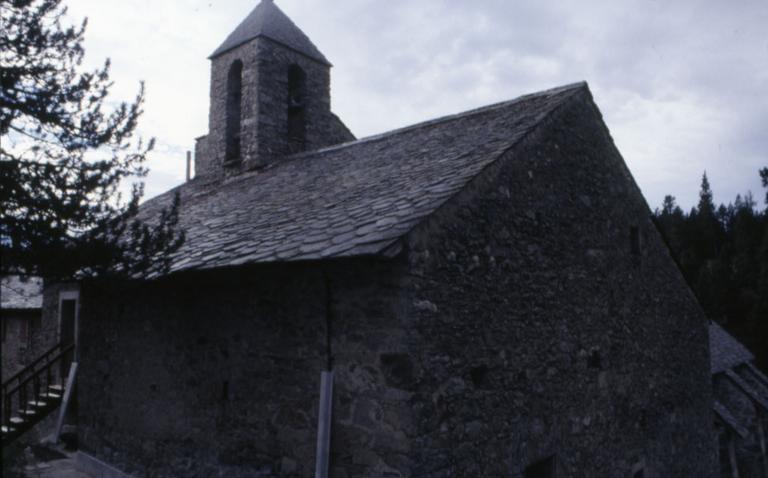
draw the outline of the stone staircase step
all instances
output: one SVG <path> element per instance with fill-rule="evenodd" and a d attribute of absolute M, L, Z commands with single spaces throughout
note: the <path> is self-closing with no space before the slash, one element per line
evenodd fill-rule
<path fill-rule="evenodd" d="M 25 421 L 22 417 L 14 416 L 10 418 L 10 423 L 15 424 L 20 424 L 25 422 Z"/>
<path fill-rule="evenodd" d="M 48 405 L 47 404 L 45 401 L 39 400 L 37 401 L 29 401 L 28 404 L 29 406 L 34 407 L 42 408 Z"/>

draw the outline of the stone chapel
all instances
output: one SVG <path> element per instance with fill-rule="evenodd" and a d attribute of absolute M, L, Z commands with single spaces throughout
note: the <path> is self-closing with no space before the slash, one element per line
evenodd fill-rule
<path fill-rule="evenodd" d="M 155 271 L 143 280 L 82 282 L 79 298 L 78 440 L 82 453 L 133 476 L 236 477 L 574 477 L 659 478 L 716 476 L 707 321 L 651 219 L 651 211 L 616 147 L 586 83 L 575 83 L 357 140 L 330 108 L 330 62 L 272 0 L 263 0 L 212 55 L 209 130 L 195 145 L 196 178 L 144 204 L 140 215 L 152 218 L 178 195 L 181 201 L 179 224 L 187 239 L 173 257 L 170 272 Z"/>

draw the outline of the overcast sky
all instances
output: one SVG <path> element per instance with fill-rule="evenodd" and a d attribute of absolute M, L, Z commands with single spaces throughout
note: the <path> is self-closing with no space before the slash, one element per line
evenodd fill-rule
<path fill-rule="evenodd" d="M 730 201 L 750 189 L 758 200 L 763 197 L 757 171 L 768 164 L 768 0 L 576 0 L 384 0 L 276 0 L 276 4 L 305 32 L 332 63 L 332 108 L 359 138 L 560 85 L 586 80 L 617 144 L 652 208 L 659 206 L 664 194 L 674 194 L 685 209 L 696 203 L 701 175 L 706 169 L 718 203 Z M 159 145 L 149 161 L 148 198 L 184 181 L 184 151 L 194 148 L 194 138 L 207 133 L 209 98 L 209 55 L 256 5 L 258 0 L 66 0 L 71 18 L 90 18 L 86 38 L 86 63 L 94 66 L 111 57 L 115 99 L 131 99 L 144 79 L 148 94 L 140 133 L 156 137 Z"/>

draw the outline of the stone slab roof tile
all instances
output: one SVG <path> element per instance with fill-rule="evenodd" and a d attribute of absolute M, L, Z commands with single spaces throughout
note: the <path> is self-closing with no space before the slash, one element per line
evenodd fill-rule
<path fill-rule="evenodd" d="M 580 83 L 522 97 L 514 100 L 340 145 L 283 159 L 267 168 L 246 173 L 223 182 L 205 183 L 203 179 L 195 179 L 142 205 L 141 215 L 148 220 L 169 205 L 175 191 L 181 195 L 179 226 L 185 233 L 186 240 L 172 263 L 172 271 L 225 267 L 258 262 L 314 260 L 384 253 L 395 242 L 466 186 L 468 182 L 515 145 L 545 117 L 576 94 L 588 91 L 586 84 Z"/>
<path fill-rule="evenodd" d="M 749 369 L 756 378 L 758 380 L 766 387 L 768 387 L 768 377 L 751 362 L 746 364 L 747 368 Z"/>
<path fill-rule="evenodd" d="M 761 407 L 764 411 L 768 412 L 768 397 L 763 396 L 763 394 L 746 381 L 733 370 L 727 370 L 723 373 L 746 394 L 755 403 Z"/>
<path fill-rule="evenodd" d="M 43 282 L 41 278 L 36 277 L 5 276 L 0 279 L 0 300 L 1 308 L 7 310 L 25 310 L 40 309 L 42 306 L 42 294 Z"/>
<path fill-rule="evenodd" d="M 750 362 L 755 358 L 742 344 L 724 330 L 721 326 L 714 322 L 710 322 L 709 329 L 711 372 L 713 374 L 729 370 L 741 364 Z"/>
<path fill-rule="evenodd" d="M 747 429 L 739 423 L 735 417 L 722 403 L 717 400 L 714 400 L 713 405 L 713 409 L 718 417 L 730 428 L 743 438 L 747 437 L 749 433 Z"/>

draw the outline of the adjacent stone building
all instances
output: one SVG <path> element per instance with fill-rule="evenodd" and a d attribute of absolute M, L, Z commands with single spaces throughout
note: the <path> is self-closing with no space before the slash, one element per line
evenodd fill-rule
<path fill-rule="evenodd" d="M 715 412 L 720 468 L 720 477 L 725 478 L 768 478 L 768 454 L 766 447 L 768 424 L 768 378 L 753 365 L 754 357 L 745 347 L 713 321 L 709 327 L 711 358 L 711 367 L 714 395 L 713 407 Z"/>
<path fill-rule="evenodd" d="M 137 476 L 309 477 L 326 462 L 331 477 L 716 477 L 707 321 L 650 219 L 651 212 L 614 144 L 586 84 L 574 84 L 356 141 L 330 109 L 330 63 L 272 1 L 264 0 L 212 56 L 210 132 L 196 143 L 196 179 L 146 203 L 141 214 L 151 218 L 178 194 L 181 200 L 179 226 L 187 236 L 167 275 L 156 270 L 147 281 L 83 283 L 80 291 L 79 441 L 82 451 Z"/>
<path fill-rule="evenodd" d="M 31 351 L 33 344 L 33 337 L 40 331 L 43 296 L 43 280 L 37 277 L 23 277 L 15 275 L 0 277 L 0 325 L 2 329 L 2 381 L 15 374 L 27 364 L 31 357 L 36 358 L 36 354 Z"/>

